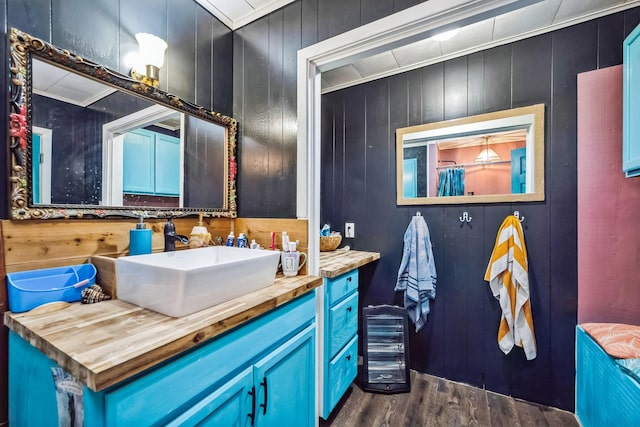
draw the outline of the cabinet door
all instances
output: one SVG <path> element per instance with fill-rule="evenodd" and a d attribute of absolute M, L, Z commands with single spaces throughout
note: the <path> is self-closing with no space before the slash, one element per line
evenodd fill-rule
<path fill-rule="evenodd" d="M 240 427 L 251 426 L 255 411 L 255 389 L 253 385 L 253 368 L 250 367 L 216 390 L 166 426 L 217 426 Z"/>
<path fill-rule="evenodd" d="M 256 426 L 274 426 L 278 427 L 289 426 L 313 426 L 315 422 L 315 325 L 311 325 L 264 358 L 255 365 L 254 376 L 254 382 L 257 392 L 256 419 Z"/>
<path fill-rule="evenodd" d="M 123 191 L 129 193 L 153 193 L 155 185 L 155 152 L 154 154 L 155 140 L 154 133 L 141 129 L 125 134 L 123 149 Z"/>
<path fill-rule="evenodd" d="M 640 175 L 640 120 L 637 119 L 640 112 L 640 26 L 637 26 L 625 40 L 623 44 L 623 155 L 623 169 L 627 177 L 631 177 Z"/>

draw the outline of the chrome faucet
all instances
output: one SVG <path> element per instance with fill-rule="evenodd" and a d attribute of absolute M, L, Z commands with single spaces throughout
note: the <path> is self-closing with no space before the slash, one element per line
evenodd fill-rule
<path fill-rule="evenodd" d="M 187 236 L 176 234 L 175 227 L 171 217 L 169 217 L 166 224 L 164 226 L 164 252 L 175 251 L 175 242 L 179 241 L 184 244 L 188 244 L 189 240 Z"/>

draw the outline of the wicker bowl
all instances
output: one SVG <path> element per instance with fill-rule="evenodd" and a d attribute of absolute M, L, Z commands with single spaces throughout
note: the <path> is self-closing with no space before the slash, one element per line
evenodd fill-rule
<path fill-rule="evenodd" d="M 332 251 L 336 249 L 340 244 L 343 237 L 339 234 L 335 234 L 328 236 L 320 236 L 320 252 Z"/>

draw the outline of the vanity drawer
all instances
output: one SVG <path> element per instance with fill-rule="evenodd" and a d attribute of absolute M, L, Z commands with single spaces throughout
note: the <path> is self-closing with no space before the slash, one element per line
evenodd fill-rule
<path fill-rule="evenodd" d="M 329 306 L 331 306 L 344 297 L 357 289 L 358 285 L 358 270 L 355 269 L 333 279 L 327 279 L 326 291 L 328 295 L 328 300 Z"/>
<path fill-rule="evenodd" d="M 325 398 L 328 402 L 329 408 L 334 408 L 347 389 L 356 377 L 357 371 L 357 356 L 358 338 L 356 334 L 351 340 L 345 348 L 341 351 L 330 361 L 328 369 L 328 381 L 327 394 Z"/>
<path fill-rule="evenodd" d="M 329 328 L 328 333 L 329 341 L 329 358 L 338 352 L 357 332 L 358 320 L 358 292 L 356 292 L 344 300 L 337 304 L 329 310 Z"/>

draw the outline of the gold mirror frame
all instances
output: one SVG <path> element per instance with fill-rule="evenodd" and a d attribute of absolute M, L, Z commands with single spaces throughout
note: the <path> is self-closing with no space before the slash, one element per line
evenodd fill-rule
<path fill-rule="evenodd" d="M 530 106 L 477 115 L 456 119 L 396 129 L 396 157 L 397 205 L 459 204 L 544 201 L 545 197 L 544 180 L 544 103 Z M 496 127 L 492 124 L 505 119 L 521 118 L 525 116 L 530 123 L 528 132 L 533 144 L 533 170 L 532 191 L 524 193 L 506 194 L 447 196 L 440 196 L 405 198 L 403 185 L 404 141 L 419 133 L 438 133 L 440 138 L 460 136 L 458 130 L 472 126 L 487 132 L 502 131 L 501 126 Z M 474 135 L 482 135 L 481 131 L 476 131 Z"/>
<path fill-rule="evenodd" d="M 237 163 L 235 158 L 237 131 L 237 120 L 209 110 L 173 95 L 142 83 L 130 77 L 57 47 L 12 27 L 9 36 L 11 53 L 10 62 L 10 80 L 9 149 L 10 173 L 9 171 L 11 219 L 58 219 L 81 218 L 132 217 L 159 218 L 193 216 L 203 211 L 207 217 L 224 217 L 233 218 L 237 217 L 236 192 Z M 31 126 L 32 120 L 31 102 L 32 72 L 31 56 L 35 56 L 41 59 L 134 95 L 224 127 L 227 148 L 224 175 L 226 179 L 225 187 L 224 206 L 220 208 L 197 208 L 115 207 L 92 205 L 41 205 L 35 206 L 30 202 L 32 189 L 29 172 L 32 164 L 31 152 L 32 134 Z"/>

